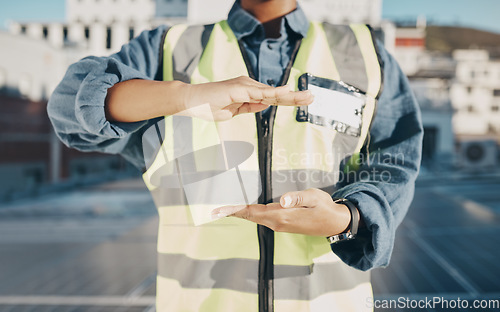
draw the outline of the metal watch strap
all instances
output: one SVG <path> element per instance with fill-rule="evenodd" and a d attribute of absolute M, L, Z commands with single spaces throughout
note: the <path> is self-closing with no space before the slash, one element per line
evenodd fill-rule
<path fill-rule="evenodd" d="M 346 199 L 337 199 L 333 202 L 337 204 L 342 204 L 348 207 L 351 217 L 351 221 L 349 225 L 349 229 L 347 232 L 327 237 L 327 239 L 331 245 L 338 242 L 347 240 L 354 239 L 357 233 L 359 224 L 359 219 L 357 209 L 353 203 Z"/>

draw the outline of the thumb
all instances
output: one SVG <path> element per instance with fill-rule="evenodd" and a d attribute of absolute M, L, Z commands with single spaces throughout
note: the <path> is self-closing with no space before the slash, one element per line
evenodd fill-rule
<path fill-rule="evenodd" d="M 311 190 L 292 192 L 285 193 L 280 200 L 280 205 L 284 208 L 297 208 L 301 207 L 304 208 L 311 207 L 315 207 L 317 202 L 317 194 Z"/>

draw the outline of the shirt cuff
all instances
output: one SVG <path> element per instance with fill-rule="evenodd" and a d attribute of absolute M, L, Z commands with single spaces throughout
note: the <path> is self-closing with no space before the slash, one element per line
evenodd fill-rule
<path fill-rule="evenodd" d="M 352 202 L 358 209 L 366 227 L 359 229 L 355 239 L 336 243 L 331 245 L 332 251 L 343 261 L 347 264 L 362 271 L 366 271 L 374 268 L 388 266 L 394 245 L 395 229 L 394 219 L 390 207 L 385 198 L 384 194 L 374 185 L 365 183 L 356 183 L 347 186 L 334 193 L 332 197 L 337 198 L 345 198 Z"/>
<path fill-rule="evenodd" d="M 148 78 L 134 70 L 128 69 L 128 73 L 124 74 L 124 70 L 120 70 L 120 65 L 117 61 L 110 59 L 105 70 L 105 74 L 95 74 L 91 73 L 83 80 L 76 97 L 76 101 L 75 114 L 78 121 L 81 125 L 88 133 L 88 135 L 105 138 L 111 142 L 115 139 L 122 139 L 142 128 L 148 121 L 132 122 L 111 122 L 106 119 L 104 107 L 108 89 L 120 82 L 133 79 L 146 79 Z M 116 153 L 120 152 L 121 144 L 115 144 L 104 147 L 104 152 L 112 153 Z"/>

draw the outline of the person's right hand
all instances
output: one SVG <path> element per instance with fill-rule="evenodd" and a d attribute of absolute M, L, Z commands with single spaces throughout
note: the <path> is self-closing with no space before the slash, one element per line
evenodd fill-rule
<path fill-rule="evenodd" d="M 184 110 L 177 114 L 181 115 L 195 117 L 211 120 L 220 121 L 228 120 L 237 115 L 245 113 L 253 113 L 261 111 L 272 105 L 301 106 L 311 104 L 314 96 L 308 91 L 298 91 L 292 92 L 288 86 L 277 87 L 273 87 L 263 84 L 245 76 L 223 81 L 199 84 L 185 85 L 186 89 L 184 103 Z M 211 111 L 204 109 L 199 105 L 208 104 Z"/>

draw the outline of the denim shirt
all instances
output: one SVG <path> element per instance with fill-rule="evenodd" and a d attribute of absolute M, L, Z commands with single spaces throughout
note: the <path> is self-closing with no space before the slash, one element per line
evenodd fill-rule
<path fill-rule="evenodd" d="M 266 38 L 263 25 L 254 17 L 249 13 L 241 8 L 238 2 L 236 2 L 229 13 L 227 20 L 237 39 L 242 41 L 247 55 L 250 62 L 255 79 L 263 83 L 273 86 L 281 85 L 284 72 L 291 58 L 295 45 L 299 39 L 305 37 L 309 28 L 309 22 L 300 7 L 288 14 L 281 21 L 280 38 Z"/>
<path fill-rule="evenodd" d="M 336 198 L 347 198 L 357 206 L 366 226 L 359 231 L 356 239 L 332 245 L 332 249 L 346 264 L 362 270 L 388 266 L 393 248 L 396 229 L 405 215 L 413 197 L 415 180 L 417 176 L 421 157 L 421 145 L 423 133 L 419 109 L 406 78 L 392 56 L 379 43 L 380 59 L 384 72 L 384 88 L 379 99 L 376 114 L 371 126 L 368 146 L 362 155 L 369 155 L 369 159 L 364 162 L 355 181 L 342 185 L 332 196 Z M 62 80 L 50 98 L 48 105 L 48 113 L 56 133 L 65 145 L 83 151 L 96 151 L 119 154 L 140 167 L 144 167 L 141 142 L 142 132 L 159 119 L 131 123 L 109 122 L 105 116 L 104 106 L 107 89 L 120 82 L 132 79 L 155 79 L 159 70 L 159 59 L 162 37 L 168 26 L 161 26 L 153 30 L 146 31 L 122 47 L 121 51 L 108 57 L 87 57 L 70 66 Z M 282 77 L 284 69 L 290 58 L 295 41 L 307 32 L 308 22 L 300 7 L 282 19 L 281 37 L 276 39 L 265 39 L 261 24 L 239 6 L 237 1 L 228 15 L 228 22 L 238 39 L 243 40 L 254 73 L 261 82 L 272 85 L 278 84 Z"/>

